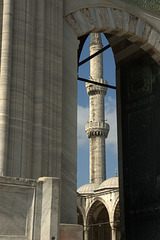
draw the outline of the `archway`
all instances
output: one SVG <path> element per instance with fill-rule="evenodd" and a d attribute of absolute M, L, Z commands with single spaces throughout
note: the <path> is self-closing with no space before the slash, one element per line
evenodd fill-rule
<path fill-rule="evenodd" d="M 152 224 L 153 221 L 158 240 L 159 234 L 158 214 L 156 210 L 159 205 L 159 187 L 160 165 L 158 161 L 160 153 L 158 147 L 160 128 L 159 124 L 160 120 L 159 111 L 160 102 L 159 95 L 159 83 L 160 37 L 159 28 L 155 25 L 154 27 L 154 21 L 149 21 L 140 14 L 122 9 L 107 7 L 94 7 L 83 8 L 69 13 L 66 18 L 78 38 L 91 32 L 105 32 L 115 54 L 115 58 L 117 66 L 117 86 L 118 108 L 119 142 L 119 156 L 120 186 L 121 210 L 123 215 L 122 232 L 122 239 L 129 238 L 133 239 L 136 237 L 131 233 L 138 231 L 138 239 L 141 239 L 144 234 L 151 240 L 155 234 L 149 231 L 150 222 L 145 214 L 143 207 L 147 207 L 148 215 L 154 201 L 154 208 L 152 214 Z M 142 222 L 144 223 L 147 233 L 143 231 Z M 143 221 L 141 221 L 140 215 L 143 215 Z M 149 183 L 149 190 L 145 188 Z M 141 229 L 137 228 L 141 224 Z"/>
<path fill-rule="evenodd" d="M 84 59 L 90 56 L 90 41 L 91 33 L 86 40 L 86 36 L 79 38 L 80 42 L 79 52 L 78 56 L 80 56 L 79 62 L 78 75 L 83 81 L 78 81 L 78 110 L 77 108 L 78 116 L 77 126 L 78 132 L 77 136 L 78 142 L 78 146 L 77 150 L 78 152 L 77 156 L 78 166 L 78 172 L 77 181 L 78 187 L 88 183 L 89 166 L 88 165 L 90 152 L 89 147 L 89 140 L 85 131 L 85 124 L 89 121 L 91 112 L 89 100 L 90 98 L 87 92 L 86 86 L 84 81 L 89 78 L 91 79 L 90 65 L 92 60 L 85 63 L 81 65 Z M 115 175 L 115 169 L 118 169 L 117 144 L 117 130 L 116 107 L 116 93 L 115 89 L 108 88 L 105 96 L 104 97 L 104 121 L 109 124 L 109 133 L 107 137 L 105 142 L 106 176 L 105 180 Z M 111 47 L 108 47 L 106 51 L 103 52 L 103 79 L 107 81 L 109 85 L 115 86 L 116 84 L 115 76 L 116 72 L 115 67 L 115 62 L 113 52 Z M 101 34 L 101 38 L 103 47 L 109 46 L 109 42 L 104 34 Z M 83 172 L 83 177 L 81 176 Z"/>
<path fill-rule="evenodd" d="M 121 235 L 120 232 L 120 211 L 119 202 L 118 202 L 115 209 L 114 216 L 113 229 L 115 236 L 115 238 L 116 240 L 120 240 Z"/>
<path fill-rule="evenodd" d="M 109 221 L 109 215 L 107 210 L 103 203 L 99 202 L 101 201 L 96 201 L 91 207 L 88 213 L 87 220 L 88 238 L 88 240 L 110 240 L 111 238 L 111 229 Z"/>
<path fill-rule="evenodd" d="M 149 54 L 158 64 L 160 59 L 160 54 L 159 50 L 160 48 L 160 44 L 159 40 L 160 34 L 158 30 L 154 26 L 154 22 L 153 20 L 152 25 L 146 21 L 138 15 L 132 14 L 126 11 L 126 9 L 121 9 L 102 7 L 89 7 L 85 8 L 85 7 L 70 13 L 66 15 L 66 20 L 72 28 L 75 33 L 78 37 L 84 36 L 89 33 L 94 32 L 101 32 L 114 35 L 115 36 L 122 37 L 139 46 L 144 51 L 149 53 Z"/>

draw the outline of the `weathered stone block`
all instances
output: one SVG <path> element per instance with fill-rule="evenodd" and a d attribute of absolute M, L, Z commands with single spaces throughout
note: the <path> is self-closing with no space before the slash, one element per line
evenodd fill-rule
<path fill-rule="evenodd" d="M 9 177 L 0 177 L 0 240 L 9 240 L 13 239 L 20 240 L 51 240 L 54 236 L 56 240 L 59 239 L 59 228 L 60 206 L 60 180 L 57 178 L 40 178 L 39 181 L 27 179 L 21 179 Z"/>
<path fill-rule="evenodd" d="M 60 224 L 60 236 L 59 240 L 83 240 L 83 227 L 80 225 L 74 225 L 64 224 Z"/>

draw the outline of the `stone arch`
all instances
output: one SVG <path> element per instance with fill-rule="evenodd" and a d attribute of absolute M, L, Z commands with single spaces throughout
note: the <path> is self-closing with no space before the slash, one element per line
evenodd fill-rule
<path fill-rule="evenodd" d="M 114 215 L 114 219 L 119 219 L 119 216 L 116 216 L 117 213 L 118 215 L 120 211 L 119 210 L 119 201 L 118 201 L 115 208 Z"/>
<path fill-rule="evenodd" d="M 118 200 L 116 207 L 115 208 L 114 215 L 113 224 L 113 228 L 115 232 L 116 238 L 118 240 L 120 240 L 121 235 L 120 230 L 120 209 L 119 202 Z"/>
<path fill-rule="evenodd" d="M 106 208 L 106 206 L 101 202 L 103 201 L 96 200 L 91 206 L 88 212 L 87 217 L 86 224 L 86 228 L 88 232 L 88 240 L 101 240 L 110 239 L 111 237 L 111 231 L 110 222 L 109 213 Z"/>
<path fill-rule="evenodd" d="M 77 211 L 79 208 L 79 210 L 83 217 L 84 220 L 85 217 L 85 212 L 83 208 L 80 204 L 77 203 Z"/>
<path fill-rule="evenodd" d="M 113 222 L 114 220 L 114 216 L 117 205 L 119 202 L 119 195 L 116 199 L 113 207 L 110 215 L 110 221 Z"/>
<path fill-rule="evenodd" d="M 88 34 L 91 32 L 101 32 L 113 35 L 119 37 L 123 37 L 129 41 L 137 46 L 145 52 L 149 54 L 159 65 L 160 63 L 160 34 L 159 30 L 155 28 L 153 24 L 146 21 L 140 17 L 122 10 L 109 8 L 89 8 L 78 10 L 74 12 L 67 15 L 66 18 L 68 22 L 74 31 L 77 37 L 84 36 L 84 34 Z M 120 14 L 120 20 L 115 22 L 115 15 L 117 15 Z M 122 223 L 123 229 L 122 227 L 122 231 L 123 237 L 125 232 L 125 225 L 126 224 Z M 139 232 L 143 235 L 144 231 L 140 231 L 137 226 L 133 225 L 132 229 L 137 228 Z M 121 204 L 124 204 L 123 199 L 125 196 L 125 192 L 124 192 L 121 200 Z M 105 12 L 102 19 L 99 12 Z M 136 188 L 136 190 L 140 191 L 142 188 Z M 127 215 L 125 221 L 129 219 Z M 122 134 L 120 132 L 120 139 Z M 122 219 L 124 222 L 124 215 Z M 119 85 L 117 89 L 120 89 Z M 120 74 L 118 77 L 121 78 Z M 121 122 L 118 124 L 121 125 Z"/>
<path fill-rule="evenodd" d="M 118 9 L 114 8 L 96 7 L 89 7 L 87 8 L 83 8 L 70 13 L 65 16 L 66 20 L 73 30 L 78 38 L 92 32 L 101 32 L 114 35 L 120 37 L 122 37 L 139 46 L 139 48 L 150 54 L 151 57 L 160 65 L 160 32 L 153 26 L 138 16 L 132 14 L 128 12 Z"/>
<path fill-rule="evenodd" d="M 82 210 L 81 211 L 80 207 L 77 206 L 77 220 L 78 224 L 82 225 L 83 227 L 84 225 L 84 216 Z"/>
<path fill-rule="evenodd" d="M 89 211 L 95 202 L 98 201 L 102 203 L 105 207 L 108 213 L 109 213 L 109 208 L 106 202 L 100 197 L 97 197 L 93 198 L 93 199 L 89 204 L 86 211 L 86 218 L 87 218 Z"/>

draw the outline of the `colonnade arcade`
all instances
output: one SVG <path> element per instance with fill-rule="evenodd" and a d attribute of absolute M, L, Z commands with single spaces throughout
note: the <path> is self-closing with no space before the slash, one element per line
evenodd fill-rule
<path fill-rule="evenodd" d="M 105 203 L 103 203 L 101 199 L 97 200 L 94 200 L 94 201 L 90 207 L 89 206 L 88 212 L 85 213 L 85 210 L 81 209 L 78 206 L 77 210 L 78 224 L 82 225 L 84 230 L 83 233 L 83 239 L 86 240 L 120 240 L 120 219 L 119 200 L 115 207 L 111 211 L 111 207 L 110 205 L 108 210 L 106 206 L 105 207 Z"/>

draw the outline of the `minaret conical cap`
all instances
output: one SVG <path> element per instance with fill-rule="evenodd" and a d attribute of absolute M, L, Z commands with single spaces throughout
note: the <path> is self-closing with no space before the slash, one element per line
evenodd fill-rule
<path fill-rule="evenodd" d="M 90 45 L 95 44 L 93 45 L 98 44 L 102 45 L 102 43 L 101 34 L 99 33 L 91 33 Z"/>

